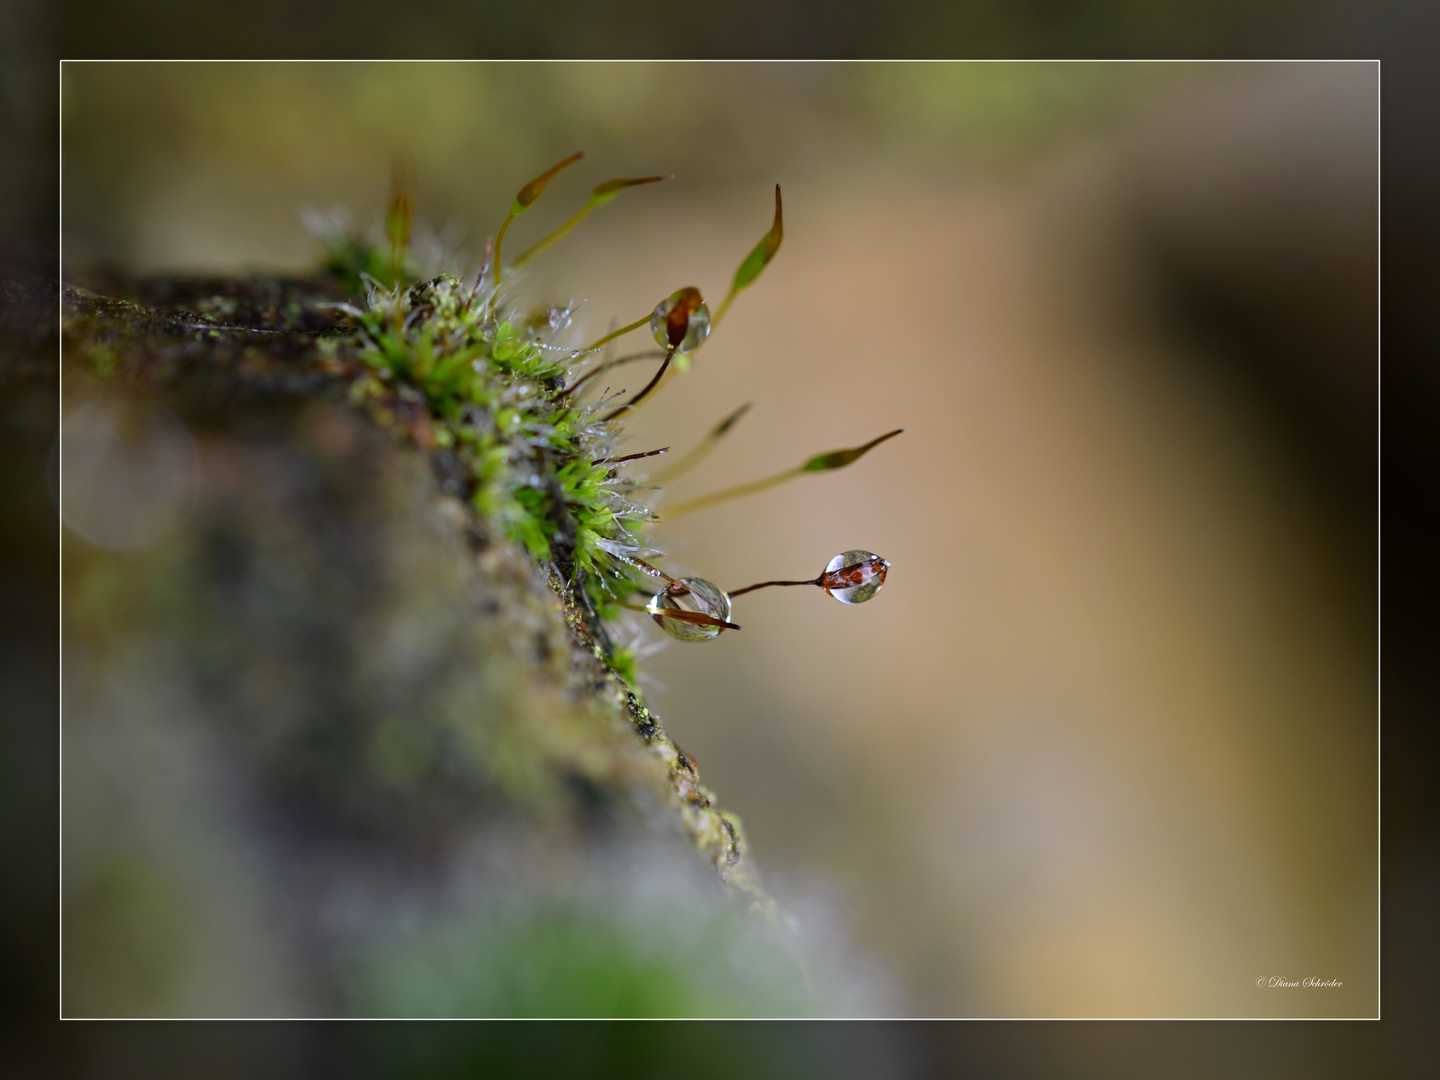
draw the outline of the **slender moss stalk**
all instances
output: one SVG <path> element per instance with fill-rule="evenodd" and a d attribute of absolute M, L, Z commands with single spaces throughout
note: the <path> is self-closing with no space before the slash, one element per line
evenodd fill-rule
<path fill-rule="evenodd" d="M 808 473 L 834 470 L 847 466 L 881 443 L 901 433 L 903 429 L 895 429 L 859 447 L 829 452 L 814 456 L 798 467 L 758 480 L 728 488 L 683 502 L 669 508 L 663 515 L 663 520 L 669 520 L 735 499 L 762 492 Z"/>

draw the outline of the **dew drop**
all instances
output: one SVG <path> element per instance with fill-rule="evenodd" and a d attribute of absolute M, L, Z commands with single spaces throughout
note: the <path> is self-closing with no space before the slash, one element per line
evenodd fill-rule
<path fill-rule="evenodd" d="M 565 329 L 571 323 L 572 311 L 569 307 L 551 306 L 545 310 L 543 314 L 551 332 L 557 333 Z"/>
<path fill-rule="evenodd" d="M 704 615 L 729 623 L 731 615 L 731 600 L 726 592 L 708 580 L 697 578 L 684 578 L 667 586 L 650 599 L 646 607 L 656 622 L 670 635 L 682 641 L 703 641 L 713 639 L 723 631 L 724 627 L 699 624 L 667 616 L 665 611 L 677 611 Z"/>
<path fill-rule="evenodd" d="M 863 550 L 850 550 L 835 556 L 827 565 L 819 583 L 832 597 L 845 604 L 859 604 L 875 596 L 883 585 L 890 563 L 877 555 Z"/>
<path fill-rule="evenodd" d="M 709 334 L 711 318 L 709 309 L 698 290 L 691 286 L 677 291 L 656 305 L 650 321 L 650 328 L 657 343 L 668 350 L 673 347 L 677 353 L 688 353 L 698 347 Z"/>

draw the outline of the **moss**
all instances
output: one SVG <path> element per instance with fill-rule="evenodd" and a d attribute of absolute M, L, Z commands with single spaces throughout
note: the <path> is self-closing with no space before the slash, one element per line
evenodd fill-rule
<path fill-rule="evenodd" d="M 615 646 L 612 651 L 609 659 L 612 670 L 629 686 L 634 686 L 638 681 L 638 660 L 633 649 L 626 646 Z"/>
<path fill-rule="evenodd" d="M 601 421 L 595 409 L 566 392 L 570 354 L 555 341 L 568 322 L 570 313 L 555 309 L 505 317 L 496 312 L 493 298 L 453 276 L 442 275 L 425 282 L 388 289 L 373 280 L 364 304 L 343 309 L 353 322 L 352 333 L 323 341 L 323 354 L 337 363 L 353 357 L 362 364 L 351 398 L 359 404 L 401 395 L 424 409 L 423 440 L 448 452 L 463 478 L 464 494 L 478 515 L 523 547 L 537 563 L 554 563 L 563 580 L 584 592 L 591 622 L 616 616 L 617 603 L 636 588 L 636 572 L 624 556 L 641 553 L 641 530 L 651 513 L 634 499 L 642 488 L 607 462 L 620 432 L 620 421 Z M 629 682 L 634 678 L 633 661 L 624 662 Z"/>
<path fill-rule="evenodd" d="M 560 344 L 571 313 L 561 308 L 520 309 L 501 302 L 506 291 L 484 275 L 474 285 L 447 273 L 414 282 L 414 263 L 402 246 L 389 251 L 354 235 L 331 234 L 320 277 L 290 281 L 256 278 L 201 283 L 162 279 L 134 284 L 127 299 L 106 297 L 63 286 L 64 333 L 81 348 L 69 352 L 94 376 L 175 386 L 220 414 L 250 393 L 341 400 L 429 456 L 441 489 L 467 507 L 470 538 L 481 548 L 500 538 L 514 542 L 545 572 L 578 648 L 571 659 L 596 702 L 625 717 L 664 771 L 684 828 L 732 890 L 775 918 L 779 913 L 750 868 L 738 818 L 721 813 L 694 766 L 638 696 L 636 654 L 613 644 L 607 626 L 644 581 L 638 560 L 656 556 L 645 535 L 653 514 L 639 501 L 647 489 L 614 460 L 624 422 L 574 393 L 583 352 Z M 403 790 L 424 770 L 423 749 L 389 728 L 376 732 L 365 753 L 388 786 Z"/>

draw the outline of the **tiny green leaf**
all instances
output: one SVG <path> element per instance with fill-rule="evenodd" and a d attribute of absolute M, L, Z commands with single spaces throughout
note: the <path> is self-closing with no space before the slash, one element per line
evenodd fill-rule
<path fill-rule="evenodd" d="M 756 280 L 778 251 L 783 240 L 783 223 L 781 189 L 778 183 L 775 189 L 775 213 L 771 228 L 745 258 L 737 269 L 729 292 L 716 314 L 714 322 L 718 324 L 737 294 Z"/>
<path fill-rule="evenodd" d="M 494 246 L 494 271 L 497 290 L 503 274 L 502 247 L 504 238 L 512 221 L 532 205 L 538 198 L 548 183 L 559 171 L 583 157 L 583 152 L 577 152 L 528 182 L 522 187 L 513 200 L 512 205 L 495 237 Z"/>
<path fill-rule="evenodd" d="M 589 199 L 563 224 L 526 250 L 514 261 L 513 266 L 518 269 L 557 242 L 576 226 L 594 209 L 610 201 L 626 188 L 662 181 L 670 177 L 656 176 L 639 178 L 622 178 L 610 180 L 594 188 Z"/>
<path fill-rule="evenodd" d="M 668 520 L 724 502 L 758 493 L 790 481 L 806 473 L 832 470 L 842 468 L 853 462 L 879 444 L 901 433 L 902 429 L 897 429 L 856 448 L 834 451 L 814 456 L 800 466 L 777 474 L 686 501 L 669 508 L 663 516 Z"/>
<path fill-rule="evenodd" d="M 904 429 L 895 429 L 857 448 L 833 451 L 814 456 L 802 465 L 799 472 L 818 472 L 842 468 L 852 463 L 877 445 L 901 433 Z"/>
<path fill-rule="evenodd" d="M 778 251 L 783 239 L 783 227 L 781 193 L 780 185 L 777 184 L 774 220 L 770 229 L 737 269 L 730 291 L 736 292 L 746 287 L 756 279 Z"/>
<path fill-rule="evenodd" d="M 560 171 L 583 157 L 583 152 L 577 152 L 525 184 L 516 195 L 511 210 L 512 215 L 517 216 L 530 207 L 538 198 L 550 180 Z"/>
<path fill-rule="evenodd" d="M 610 180 L 595 187 L 592 191 L 589 203 L 592 207 L 602 205 L 613 199 L 621 191 L 629 187 L 659 182 L 673 178 L 665 176 L 654 176 L 639 178 L 619 178 Z"/>

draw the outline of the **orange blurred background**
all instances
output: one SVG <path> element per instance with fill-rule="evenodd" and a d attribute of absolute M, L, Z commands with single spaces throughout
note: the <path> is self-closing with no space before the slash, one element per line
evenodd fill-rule
<path fill-rule="evenodd" d="M 381 214 L 393 155 L 413 160 L 420 216 L 464 224 L 471 263 L 520 183 L 578 147 L 588 159 L 556 180 L 506 244 L 527 244 L 564 219 L 592 185 L 613 176 L 676 173 L 676 180 L 621 197 L 534 266 L 531 296 L 584 299 L 576 339 L 637 316 L 681 284 L 721 297 L 736 264 L 769 224 L 772 183 L 785 189 L 785 246 L 695 362 L 632 422 L 633 450 L 688 446 L 743 401 L 756 406 L 708 462 L 666 495 L 674 500 L 755 478 L 902 426 L 906 433 L 853 466 L 657 527 L 668 566 L 731 586 L 814 575 L 839 550 L 867 547 L 893 562 L 886 591 L 865 607 L 838 607 L 816 590 L 768 590 L 735 602 L 742 631 L 703 645 L 674 644 L 646 662 L 648 699 L 724 803 L 742 816 L 769 887 L 803 919 L 842 926 L 910 1016 L 1374 1016 L 1378 1010 L 1376 487 L 1378 78 L 1375 64 L 66 64 L 63 71 L 64 245 L 73 267 L 108 260 L 139 270 L 306 269 L 318 255 L 298 210 L 346 203 L 363 223 Z M 1343 980 L 1324 991 L 1257 988 L 1270 976 Z"/>

